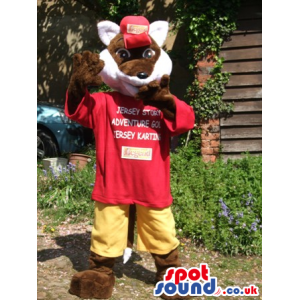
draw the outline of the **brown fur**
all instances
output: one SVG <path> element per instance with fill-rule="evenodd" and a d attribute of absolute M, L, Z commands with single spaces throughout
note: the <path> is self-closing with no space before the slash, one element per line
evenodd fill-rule
<path fill-rule="evenodd" d="M 164 280 L 164 276 L 166 273 L 167 269 L 172 267 L 176 268 L 181 267 L 181 264 L 179 260 L 179 256 L 178 249 L 176 248 L 169 253 L 164 255 L 160 255 L 152 253 L 151 254 L 155 261 L 155 265 L 157 269 L 157 271 L 155 279 L 156 282 L 162 281 Z M 162 299 L 177 300 L 189 299 L 192 297 L 190 296 L 179 296 L 181 295 L 168 296 L 164 294 L 160 296 Z"/>
<path fill-rule="evenodd" d="M 133 248 L 134 240 L 134 232 L 136 216 L 136 207 L 133 203 L 133 205 L 130 205 L 129 211 L 128 224 L 128 234 L 127 247 L 132 248 Z"/>
<path fill-rule="evenodd" d="M 117 51 L 122 48 L 125 48 L 124 41 L 121 34 L 117 34 L 111 41 L 107 48 L 122 72 L 130 76 L 137 76 L 140 72 L 145 73 L 150 76 L 161 53 L 160 48 L 153 39 L 151 45 L 127 50 L 131 53 L 129 58 L 123 58 L 118 55 Z M 167 119 L 175 119 L 176 108 L 174 99 L 169 90 L 169 75 L 164 75 L 159 83 L 156 81 L 151 82 L 147 85 L 140 88 L 136 98 L 142 100 L 145 105 L 150 105 L 159 108 Z M 150 58 L 143 58 L 143 52 L 148 48 L 152 49 L 156 53 Z"/>
<path fill-rule="evenodd" d="M 142 99 L 145 106 L 146 105 L 150 105 L 159 108 L 163 113 L 165 118 L 171 119 L 175 119 L 176 109 L 175 101 L 172 95 L 169 90 L 169 82 L 170 78 L 168 75 L 164 75 L 161 79 L 160 83 L 157 81 L 153 81 L 148 84 L 140 88 L 138 93 L 136 96 L 137 99 Z"/>
<path fill-rule="evenodd" d="M 85 93 L 88 86 L 98 86 L 102 84 L 102 78 L 98 75 L 104 67 L 104 62 L 99 58 L 99 54 L 93 53 L 89 51 L 84 51 L 82 55 L 78 53 L 73 56 L 73 72 L 69 82 L 68 91 L 68 96 L 69 100 L 68 103 L 69 107 L 69 111 L 71 114 L 75 112 Z"/>
<path fill-rule="evenodd" d="M 73 58 L 73 71 L 68 88 L 68 95 L 69 99 L 68 104 L 69 112 L 74 113 L 83 97 L 88 86 L 98 86 L 102 84 L 102 78 L 98 75 L 104 67 L 104 62 L 100 59 L 98 54 L 88 51 L 84 51 L 83 54 L 75 54 Z M 124 42 L 122 38 L 122 34 L 118 34 L 111 42 L 108 49 L 114 58 L 122 72 L 130 76 L 136 76 L 140 72 L 148 74 L 150 76 L 153 70 L 155 64 L 160 54 L 160 49 L 154 41 L 152 43 L 149 47 L 142 47 L 130 50 L 131 56 L 129 59 L 121 59 L 116 53 L 117 50 L 124 47 Z M 156 107 L 161 110 L 164 115 L 167 119 L 175 119 L 176 107 L 174 99 L 169 90 L 169 76 L 165 75 L 161 78 L 161 82 L 155 81 L 150 82 L 149 84 L 141 87 L 136 97 L 137 99 L 141 99 L 145 105 L 150 105 Z M 151 48 L 155 53 L 155 55 L 149 59 L 140 57 L 147 48 Z"/>
<path fill-rule="evenodd" d="M 108 299 L 111 297 L 115 280 L 114 274 L 112 270 L 113 266 L 115 262 L 115 258 L 110 258 L 101 256 L 91 251 L 89 259 L 90 269 L 88 270 L 76 273 L 72 278 L 70 286 L 69 293 L 75 295 L 84 299 L 94 298 L 99 299 Z"/>
<path fill-rule="evenodd" d="M 165 274 L 167 269 L 172 267 L 176 268 L 181 267 L 178 254 L 178 250 L 177 248 L 166 254 L 162 255 L 151 253 L 151 254 L 154 259 L 157 270 L 156 276 L 155 278 L 156 282 L 161 281 L 163 281 L 164 277 Z"/>
<path fill-rule="evenodd" d="M 131 56 L 128 58 L 122 58 L 115 53 L 121 48 L 125 48 L 125 46 L 122 34 L 117 34 L 111 41 L 107 48 L 110 53 L 116 62 L 120 70 L 124 73 L 130 76 L 137 76 L 137 74 L 141 72 L 146 73 L 150 76 L 153 71 L 155 64 L 158 59 L 160 55 L 160 48 L 153 39 L 151 45 L 127 50 L 130 52 Z M 153 57 L 149 58 L 143 58 L 143 52 L 150 47 L 155 53 Z"/>
<path fill-rule="evenodd" d="M 111 297 L 115 280 L 115 278 L 111 271 L 110 273 L 99 272 L 91 270 L 87 270 L 85 271 L 79 272 L 74 275 L 72 279 L 69 291 L 70 294 L 75 295 L 81 298 L 86 299 L 96 298 L 97 299 L 108 299 Z"/>

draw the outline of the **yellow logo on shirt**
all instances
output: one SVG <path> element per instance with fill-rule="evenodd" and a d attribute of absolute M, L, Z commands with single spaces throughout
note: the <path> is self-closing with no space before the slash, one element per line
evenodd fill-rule
<path fill-rule="evenodd" d="M 122 146 L 122 155 L 121 157 L 125 159 L 145 160 L 149 161 L 152 160 L 152 148 L 146 148 L 132 147 Z"/>

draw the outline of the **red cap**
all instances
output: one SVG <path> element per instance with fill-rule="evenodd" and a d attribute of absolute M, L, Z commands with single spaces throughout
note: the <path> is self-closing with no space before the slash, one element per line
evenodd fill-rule
<path fill-rule="evenodd" d="M 151 43 L 151 39 L 148 34 L 149 30 L 149 22 L 145 17 L 141 16 L 127 16 L 122 19 L 122 20 L 120 24 L 120 29 L 123 34 L 124 38 L 125 48 L 129 49 L 134 48 L 142 47 L 143 46 L 150 45 Z"/>

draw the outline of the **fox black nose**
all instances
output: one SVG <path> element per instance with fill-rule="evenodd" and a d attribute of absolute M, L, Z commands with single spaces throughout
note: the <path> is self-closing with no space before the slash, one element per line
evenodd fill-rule
<path fill-rule="evenodd" d="M 141 72 L 137 74 L 137 77 L 140 79 L 146 79 L 148 76 L 148 74 L 143 72 Z"/>

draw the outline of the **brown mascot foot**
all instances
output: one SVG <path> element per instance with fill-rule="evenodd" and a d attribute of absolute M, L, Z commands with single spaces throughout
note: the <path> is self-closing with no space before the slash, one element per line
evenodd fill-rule
<path fill-rule="evenodd" d="M 70 287 L 69 293 L 75 295 L 84 299 L 94 298 L 99 299 L 108 299 L 111 297 L 114 284 L 115 280 L 113 273 L 110 274 L 91 270 L 87 270 L 78 273 L 73 276 Z"/>
<path fill-rule="evenodd" d="M 151 254 L 154 259 L 157 270 L 155 281 L 157 282 L 162 281 L 164 280 L 164 276 L 168 268 L 174 267 L 175 268 L 181 267 L 181 265 L 178 254 L 178 249 L 174 249 L 169 253 L 164 255 L 160 255 L 152 253 Z M 160 296 L 162 299 L 171 300 L 179 300 L 190 299 L 193 297 L 191 296 L 181 296 L 178 294 L 172 295 L 174 296 L 170 296 L 163 294 Z"/>
<path fill-rule="evenodd" d="M 88 270 L 76 273 L 72 278 L 70 286 L 69 293 L 85 299 L 93 298 L 98 299 L 108 299 L 111 297 L 115 281 L 115 277 L 112 268 L 114 264 L 115 259 L 111 258 L 103 257 L 91 252 L 89 259 L 90 269 Z"/>

